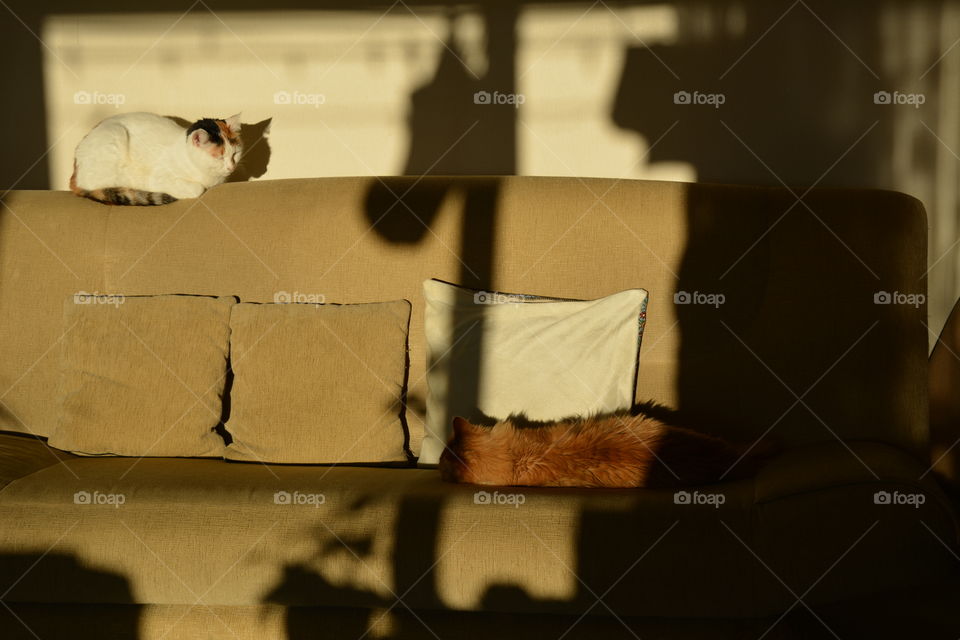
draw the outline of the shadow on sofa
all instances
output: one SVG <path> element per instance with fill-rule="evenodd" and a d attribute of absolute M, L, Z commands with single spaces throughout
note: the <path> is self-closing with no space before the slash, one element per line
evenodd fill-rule
<path fill-rule="evenodd" d="M 58 551 L 44 553 L 0 554 L 0 576 L 4 576 L 6 584 L 0 584 L 0 626 L 5 640 L 72 637 L 79 638 L 116 638 L 126 640 L 135 640 L 139 634 L 140 613 L 126 578 L 114 573 L 92 569 L 79 563 L 74 556 Z M 49 603 L 72 602 L 70 618 L 50 616 Z M 130 606 L 109 607 L 110 614 L 106 617 L 101 610 L 103 601 Z M 66 587 L 72 593 L 61 593 Z"/>
<path fill-rule="evenodd" d="M 297 640 L 316 638 L 319 628 L 336 627 L 339 637 L 419 638 L 563 637 L 576 639 L 654 637 L 683 639 L 724 637 L 811 638 L 857 637 L 866 624 L 879 631 L 894 628 L 936 635 L 957 627 L 958 618 L 943 615 L 950 588 L 883 597 L 871 592 L 871 583 L 896 584 L 896 565 L 909 561 L 944 566 L 952 561 L 945 549 L 923 544 L 928 531 L 911 519 L 885 518 L 884 507 L 870 502 L 872 488 L 865 479 L 861 486 L 831 494 L 829 489 L 779 496 L 754 514 L 735 505 L 714 511 L 664 504 L 672 499 L 650 490 L 632 511 L 586 510 L 576 526 L 574 560 L 566 567 L 574 592 L 563 598 L 536 597 L 520 584 L 490 582 L 479 597 L 474 611 L 463 611 L 449 602 L 450 570 L 439 566 L 462 551 L 441 534 L 442 523 L 471 516 L 495 529 L 506 521 L 490 523 L 481 506 L 466 514 L 440 493 L 402 498 L 393 530 L 390 567 L 373 588 L 350 587 L 351 574 L 339 574 L 336 584 L 316 570 L 325 558 L 344 553 L 353 557 L 354 577 L 376 575 L 375 538 L 364 533 L 355 537 L 337 536 L 328 525 L 315 530 L 316 556 L 304 562 L 286 565 L 281 580 L 264 595 L 264 603 L 285 606 L 286 638 Z M 734 504 L 751 498 L 757 489 L 749 483 L 715 485 Z M 544 532 L 532 518 L 522 541 L 534 555 Z M 490 555 L 506 541 L 494 535 L 487 550 L 470 551 Z M 839 595 L 850 589 L 864 593 L 849 604 Z M 921 517 L 937 528 L 936 508 L 924 511 Z M 921 623 L 914 613 L 925 608 L 938 613 Z M 564 561 L 558 558 L 542 570 L 553 573 Z M 875 564 L 879 556 L 890 562 L 881 572 Z M 312 603 L 337 602 L 337 608 L 307 605 Z M 705 613 L 700 617 L 682 615 L 693 608 Z M 509 518 L 528 519 L 522 508 Z M 754 520 L 769 520 L 774 524 L 759 527 Z M 890 545 L 897 539 L 905 540 L 903 549 Z M 626 615 L 630 611 L 645 611 L 647 615 Z M 877 611 L 876 602 L 892 603 Z M 868 449 L 860 453 L 874 462 Z M 872 608 L 868 621 L 863 610 Z"/>

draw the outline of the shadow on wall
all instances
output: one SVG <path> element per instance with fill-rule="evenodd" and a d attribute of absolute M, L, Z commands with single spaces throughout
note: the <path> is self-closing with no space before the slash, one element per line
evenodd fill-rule
<path fill-rule="evenodd" d="M 411 141 L 407 159 L 403 168 L 403 175 L 433 174 L 438 175 L 508 175 L 516 173 L 516 137 L 515 108 L 486 104 L 475 98 L 477 92 L 497 90 L 511 93 L 515 91 L 516 22 L 517 8 L 508 4 L 497 4 L 483 9 L 487 35 L 487 72 L 481 77 L 462 63 L 464 56 L 453 39 L 447 36 L 433 80 L 416 90 L 411 97 L 409 124 Z M 452 35 L 454 15 L 450 14 L 448 32 Z"/>
<path fill-rule="evenodd" d="M 240 182 L 263 176 L 266 172 L 271 155 L 269 136 L 272 118 L 268 118 L 257 123 L 241 123 L 241 139 L 244 150 L 241 161 L 235 171 L 227 178 L 226 182 Z M 177 116 L 165 116 L 187 129 L 193 122 Z"/>
<path fill-rule="evenodd" d="M 677 3 L 679 34 L 676 45 L 628 48 L 611 115 L 617 126 L 638 132 L 651 143 L 676 125 L 651 151 L 650 161 L 684 161 L 694 164 L 699 182 L 718 183 L 811 185 L 864 186 L 891 186 L 889 153 L 893 145 L 890 106 L 873 104 L 876 90 L 893 86 L 894 78 L 875 77 L 883 70 L 879 11 L 865 11 L 864 3 L 834 3 L 817 0 L 790 8 L 789 2 L 710 3 Z M 728 25 L 734 21 L 743 25 L 743 33 L 731 34 Z M 839 30 L 839 34 L 828 29 L 820 20 Z"/>

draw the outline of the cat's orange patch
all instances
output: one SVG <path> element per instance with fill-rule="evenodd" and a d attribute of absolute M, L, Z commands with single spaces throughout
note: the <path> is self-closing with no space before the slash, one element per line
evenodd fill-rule
<path fill-rule="evenodd" d="M 69 186 L 72 192 L 78 195 L 83 196 L 86 192 L 78 187 L 76 181 L 77 167 L 77 163 L 75 158 L 73 163 L 74 169 L 69 182 Z"/>
<path fill-rule="evenodd" d="M 235 145 L 238 141 L 237 137 L 231 130 L 228 126 L 225 121 L 221 120 L 215 120 L 216 123 L 220 131 L 222 137 L 226 140 Z"/>

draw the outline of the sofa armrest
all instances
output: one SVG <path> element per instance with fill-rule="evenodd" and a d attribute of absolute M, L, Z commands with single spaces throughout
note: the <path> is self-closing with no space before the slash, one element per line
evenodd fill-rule
<path fill-rule="evenodd" d="M 0 431 L 0 492 L 13 481 L 45 468 L 76 457 L 72 454 L 49 447 L 44 438 L 32 435 Z"/>

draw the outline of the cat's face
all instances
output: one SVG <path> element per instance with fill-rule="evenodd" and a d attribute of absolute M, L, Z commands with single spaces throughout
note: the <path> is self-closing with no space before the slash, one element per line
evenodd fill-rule
<path fill-rule="evenodd" d="M 210 175 L 225 178 L 235 170 L 243 154 L 243 147 L 240 135 L 241 130 L 240 113 L 225 120 L 217 119 L 201 119 L 187 129 L 187 143 L 194 154 L 195 161 Z"/>
<path fill-rule="evenodd" d="M 512 467 L 509 450 L 502 438 L 504 433 L 499 426 L 491 428 L 472 424 L 464 418 L 456 417 L 453 421 L 453 434 L 440 458 L 439 469 L 442 479 L 448 482 L 488 485 L 503 485 L 510 484 L 512 477 Z"/>

